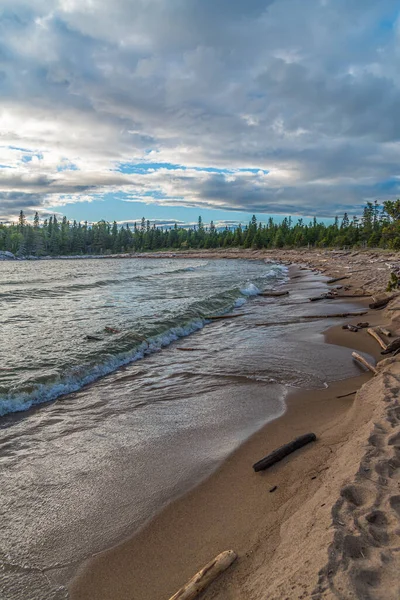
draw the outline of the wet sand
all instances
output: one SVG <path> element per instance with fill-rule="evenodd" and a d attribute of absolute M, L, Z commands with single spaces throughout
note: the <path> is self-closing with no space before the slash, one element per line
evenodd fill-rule
<path fill-rule="evenodd" d="M 204 595 L 204 599 L 252 600 L 271 599 L 320 598 L 338 597 L 332 591 L 329 568 L 325 579 L 321 574 L 328 561 L 328 550 L 335 536 L 335 525 L 332 521 L 332 507 L 340 496 L 345 482 L 351 482 L 368 445 L 367 441 L 377 403 L 362 401 L 364 392 L 342 398 L 338 397 L 358 389 L 372 378 L 360 369 L 361 376 L 330 384 L 325 390 L 294 391 L 287 401 L 288 409 L 282 417 L 262 429 L 230 456 L 212 476 L 183 497 L 173 502 L 135 536 L 114 548 L 95 556 L 81 568 L 70 588 L 71 600 L 166 600 L 197 571 L 222 550 L 234 549 L 240 558 Z M 317 433 L 318 440 L 263 473 L 253 473 L 252 464 L 270 451 L 297 436 L 310 431 Z M 371 354 L 377 359 L 382 358 L 377 344 L 364 330 L 354 334 L 337 326 L 326 333 L 327 342 L 346 346 Z M 372 312 L 361 318 L 377 325 L 386 320 L 382 312 Z M 353 288 L 363 283 L 352 279 Z M 342 597 L 379 597 L 362 595 Z"/>

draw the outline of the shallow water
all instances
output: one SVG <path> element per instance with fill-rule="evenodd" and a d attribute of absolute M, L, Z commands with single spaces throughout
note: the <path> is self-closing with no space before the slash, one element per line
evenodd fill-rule
<path fill-rule="evenodd" d="M 96 261 L 0 264 L 3 280 L 0 302 L 7 329 L 7 352 L 2 343 L 2 364 L 12 369 L 2 378 L 4 406 L 18 410 L 48 398 L 48 390 L 63 389 L 60 385 L 81 386 L 86 373 L 97 376 L 126 362 L 125 366 L 74 392 L 29 411 L 10 414 L 0 421 L 0 519 L 0 597 L 12 600 L 54 600 L 66 597 L 66 583 L 84 559 L 132 534 L 163 506 L 211 473 L 231 451 L 261 426 L 285 412 L 285 397 L 290 387 L 321 387 L 335 379 L 349 377 L 359 373 L 349 359 L 350 350 L 326 345 L 320 332 L 332 321 L 301 322 L 302 315 L 318 314 L 322 307 L 307 303 L 311 285 L 315 294 L 326 288 L 320 277 L 309 275 L 288 285 L 286 270 L 260 261 L 112 260 Z M 283 286 L 292 287 L 290 296 L 278 298 L 254 297 L 255 288 Z M 243 313 L 241 318 L 207 323 L 205 316 L 230 310 Z M 324 305 L 323 312 L 339 312 L 335 301 Z M 120 329 L 122 333 L 105 335 L 105 325 Z M 98 343 L 85 340 L 86 333 L 103 337 Z"/>

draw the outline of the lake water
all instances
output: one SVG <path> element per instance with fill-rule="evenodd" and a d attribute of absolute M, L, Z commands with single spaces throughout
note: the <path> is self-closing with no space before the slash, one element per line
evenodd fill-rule
<path fill-rule="evenodd" d="M 287 391 L 293 387 L 320 388 L 330 381 L 359 373 L 349 358 L 350 351 L 325 344 L 320 332 L 334 321 L 306 321 L 301 318 L 322 310 L 306 299 L 327 289 L 321 277 L 308 273 L 290 284 L 287 268 L 262 261 L 226 260 L 118 259 L 112 260 L 77 260 L 0 263 L 0 308 L 1 312 L 0 389 L 0 597 L 9 600 L 57 600 L 67 597 L 66 584 L 83 560 L 134 533 L 161 508 L 211 473 L 235 448 L 261 426 L 284 413 Z M 290 296 L 267 298 L 256 295 L 260 289 L 290 287 Z M 209 322 L 206 317 L 228 311 L 242 314 L 241 318 Z M 323 312 L 341 312 L 334 301 L 324 305 Z"/>

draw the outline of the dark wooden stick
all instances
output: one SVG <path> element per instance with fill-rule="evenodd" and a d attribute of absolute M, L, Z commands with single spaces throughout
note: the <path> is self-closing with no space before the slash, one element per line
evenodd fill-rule
<path fill-rule="evenodd" d="M 357 391 L 354 391 L 350 392 L 346 394 L 340 395 L 336 397 L 338 399 L 347 397 L 353 395 L 357 393 Z"/>
<path fill-rule="evenodd" d="M 277 297 L 284 296 L 289 294 L 289 291 L 265 291 L 258 294 L 259 296 L 268 297 Z"/>
<path fill-rule="evenodd" d="M 253 467 L 254 471 L 257 472 L 268 468 L 281 460 L 298 449 L 302 447 L 311 442 L 316 440 L 316 435 L 313 433 L 309 433 L 304 435 L 300 436 L 291 442 L 280 447 L 264 458 L 254 464 Z"/>
<path fill-rule="evenodd" d="M 338 281 L 339 281 L 350 278 L 348 277 L 350 276 L 340 276 L 342 277 L 333 278 L 327 281 L 327 284 L 332 284 Z"/>
<path fill-rule="evenodd" d="M 346 329 L 353 332 L 358 332 L 359 328 L 356 326 L 349 324 L 342 326 L 342 329 Z"/>
<path fill-rule="evenodd" d="M 369 304 L 369 308 L 371 309 L 375 309 L 384 308 L 393 298 L 393 296 L 391 296 Z"/>

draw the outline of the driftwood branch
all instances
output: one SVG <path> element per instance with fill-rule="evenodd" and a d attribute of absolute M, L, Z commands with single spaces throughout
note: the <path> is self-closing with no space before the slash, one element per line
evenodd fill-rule
<path fill-rule="evenodd" d="M 233 550 L 230 550 L 223 552 L 211 561 L 184 585 L 179 591 L 170 598 L 170 600 L 192 600 L 199 596 L 206 588 L 210 584 L 236 560 L 237 556 Z"/>
<path fill-rule="evenodd" d="M 289 295 L 289 291 L 264 291 L 257 295 L 264 297 L 278 297 L 282 296 Z"/>
<path fill-rule="evenodd" d="M 363 357 L 356 352 L 352 352 L 352 354 L 353 358 L 364 366 L 369 370 L 375 375 L 378 373 L 377 369 L 373 366 Z"/>
<path fill-rule="evenodd" d="M 385 342 L 373 328 L 367 328 L 367 333 L 373 337 L 376 340 L 383 350 L 385 350 L 387 349 L 387 345 Z"/>
<path fill-rule="evenodd" d="M 354 332 L 358 332 L 359 329 L 360 328 L 351 324 L 347 324 L 342 326 L 342 329 L 347 330 Z"/>
<path fill-rule="evenodd" d="M 384 327 L 380 326 L 376 327 L 376 330 L 387 337 L 391 337 L 391 335 L 392 335 L 390 331 Z"/>
<path fill-rule="evenodd" d="M 377 309 L 386 307 L 386 306 L 394 297 L 395 296 L 391 296 L 379 300 L 369 304 L 369 308 L 372 309 Z"/>
<path fill-rule="evenodd" d="M 270 454 L 254 464 L 253 467 L 254 471 L 257 472 L 268 468 L 281 460 L 293 452 L 311 442 L 316 440 L 316 435 L 313 433 L 309 433 L 301 436 L 297 438 L 291 442 L 282 446 L 274 451 Z"/>
<path fill-rule="evenodd" d="M 335 398 L 339 399 L 343 398 L 356 394 L 357 392 L 357 391 L 354 391 L 350 392 L 346 394 L 340 395 Z"/>
<path fill-rule="evenodd" d="M 327 284 L 332 284 L 338 281 L 344 280 L 349 278 L 349 276 L 343 276 L 339 277 L 333 278 L 327 281 Z"/>
<path fill-rule="evenodd" d="M 400 337 L 398 337 L 388 344 L 386 348 L 380 353 L 382 354 L 389 354 L 394 352 L 400 349 Z"/>

